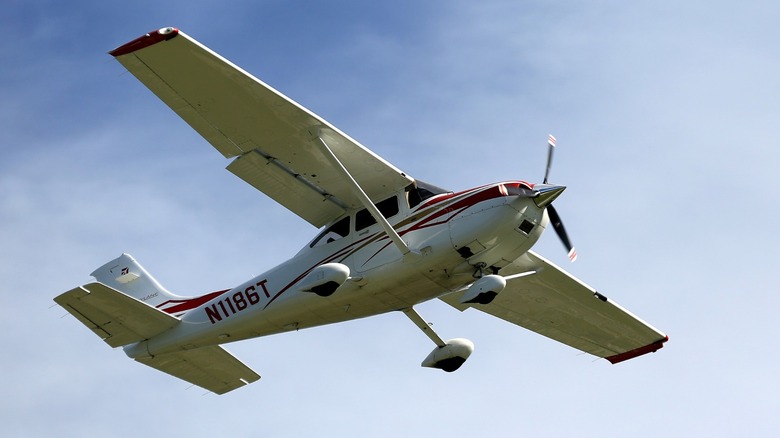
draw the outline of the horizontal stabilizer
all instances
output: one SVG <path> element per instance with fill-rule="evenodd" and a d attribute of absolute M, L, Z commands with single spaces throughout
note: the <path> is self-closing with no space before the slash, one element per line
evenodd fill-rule
<path fill-rule="evenodd" d="M 210 346 L 200 348 L 171 353 L 163 354 L 153 357 L 135 359 L 139 362 L 220 395 L 241 387 L 260 379 L 260 376 L 247 366 L 220 346 Z"/>
<path fill-rule="evenodd" d="M 74 316 L 113 348 L 144 340 L 169 329 L 178 324 L 179 319 L 112 288 L 100 283 L 95 282 L 75 288 L 56 297 L 53 300 Z"/>

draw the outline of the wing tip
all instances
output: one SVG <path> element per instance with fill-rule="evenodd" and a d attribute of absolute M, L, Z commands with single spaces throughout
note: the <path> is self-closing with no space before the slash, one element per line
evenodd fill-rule
<path fill-rule="evenodd" d="M 668 342 L 670 336 L 665 336 L 664 338 L 652 343 L 635 349 L 615 355 L 604 358 L 611 362 L 609 363 L 616 364 L 646 354 L 655 352 L 662 348 L 664 343 Z"/>
<path fill-rule="evenodd" d="M 179 34 L 179 29 L 172 27 L 164 27 L 150 32 L 139 37 L 108 52 L 112 56 L 117 57 L 131 53 L 142 49 L 163 41 L 166 41 L 173 38 Z"/>

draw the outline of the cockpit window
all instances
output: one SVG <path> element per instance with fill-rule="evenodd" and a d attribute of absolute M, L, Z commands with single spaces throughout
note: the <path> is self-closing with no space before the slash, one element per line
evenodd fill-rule
<path fill-rule="evenodd" d="M 408 191 L 408 199 L 410 208 L 413 208 L 420 204 L 425 200 L 437 195 L 452 192 L 430 184 L 417 180 L 415 182 Z"/>
<path fill-rule="evenodd" d="M 398 214 L 399 210 L 398 202 L 396 196 L 393 196 L 377 203 L 375 205 L 380 212 L 385 218 L 389 218 Z M 356 213 L 355 222 L 356 231 L 359 231 L 368 227 L 376 223 L 375 219 L 367 209 L 362 209 Z"/>
<path fill-rule="evenodd" d="M 310 245 L 311 248 L 332 242 L 347 236 L 350 230 L 350 218 L 348 215 L 327 228 L 314 239 Z"/>

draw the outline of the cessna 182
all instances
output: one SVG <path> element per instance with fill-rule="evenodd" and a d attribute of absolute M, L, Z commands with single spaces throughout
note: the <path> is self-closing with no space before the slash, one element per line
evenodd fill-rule
<path fill-rule="evenodd" d="M 131 256 L 124 254 L 92 272 L 96 281 L 68 291 L 53 299 L 112 347 L 122 347 L 130 358 L 221 395 L 261 377 L 225 350 L 220 344 L 397 311 L 401 311 L 437 345 L 421 365 L 451 372 L 459 368 L 474 350 L 473 342 L 461 338 L 443 341 L 413 307 L 435 297 L 462 311 L 472 307 L 616 364 L 661 348 L 668 337 L 530 249 L 548 226 L 552 226 L 574 258 L 575 252 L 552 203 L 566 187 L 547 183 L 556 139 L 549 138 L 546 176 L 541 184 L 509 180 L 458 192 L 444 190 L 410 177 L 332 125 L 175 28 L 167 27 L 144 35 L 110 52 L 116 59 L 230 161 L 227 169 L 322 231 L 288 261 L 233 288 L 191 297 L 177 296 L 166 290 Z"/>

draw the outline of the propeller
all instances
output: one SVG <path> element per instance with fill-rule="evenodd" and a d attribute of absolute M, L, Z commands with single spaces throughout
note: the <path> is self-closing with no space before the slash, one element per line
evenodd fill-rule
<path fill-rule="evenodd" d="M 546 167 L 545 175 L 543 180 L 543 184 L 548 184 L 548 178 L 550 173 L 554 151 L 556 143 L 555 137 L 551 133 L 548 137 L 548 153 Z"/>
<path fill-rule="evenodd" d="M 536 202 L 539 207 L 546 208 L 553 228 L 568 252 L 568 257 L 572 263 L 577 259 L 577 253 L 570 240 L 559 215 L 551 203 L 566 188 L 563 186 L 548 185 L 548 180 L 551 168 L 552 160 L 556 143 L 556 138 L 552 135 L 548 135 L 548 152 L 546 168 L 543 184 L 545 186 L 540 189 Z"/>
<path fill-rule="evenodd" d="M 568 251 L 568 256 L 571 262 L 577 261 L 577 253 L 575 248 L 572 245 L 558 213 L 552 205 L 548 205 L 547 209 L 553 228 L 565 247 Z"/>

